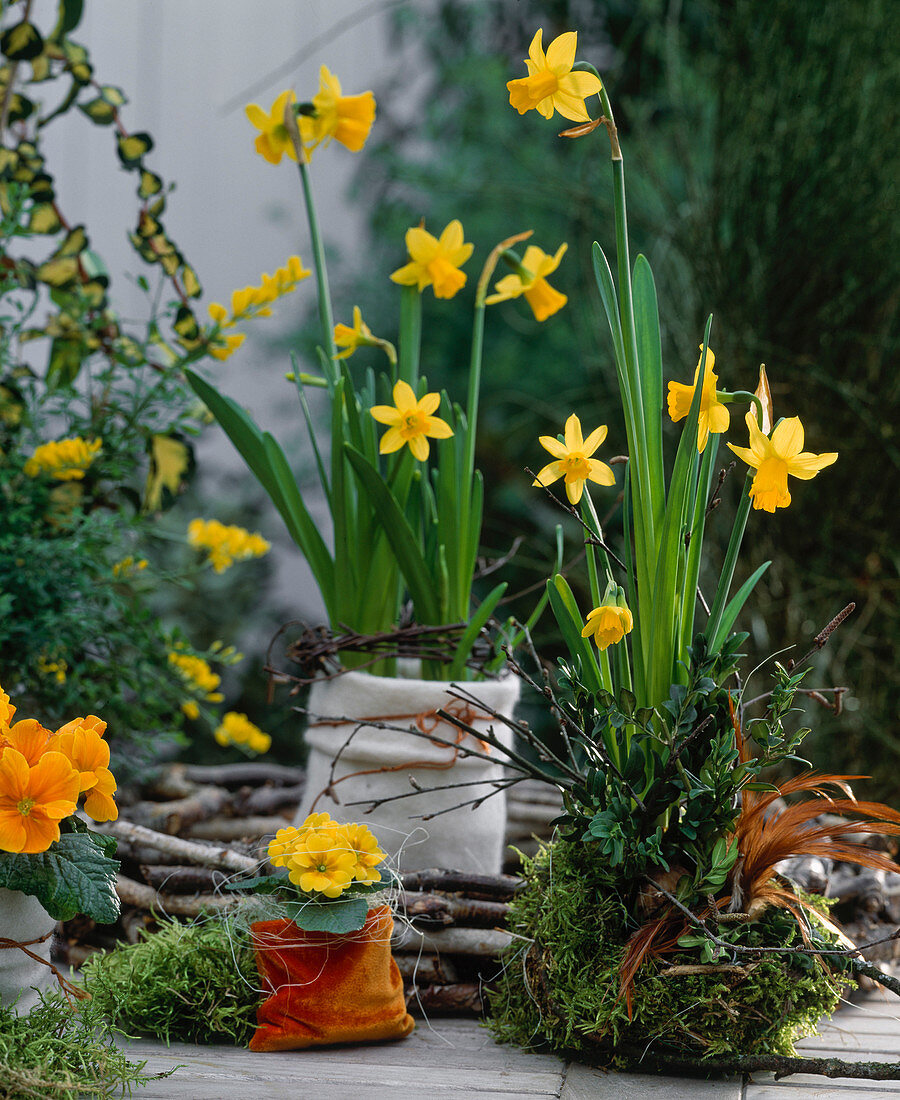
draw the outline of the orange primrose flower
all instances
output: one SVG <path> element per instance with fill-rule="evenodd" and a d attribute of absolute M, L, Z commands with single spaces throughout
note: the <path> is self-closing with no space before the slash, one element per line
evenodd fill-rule
<path fill-rule="evenodd" d="M 78 774 L 64 755 L 57 752 L 46 752 L 34 766 L 30 766 L 24 755 L 14 748 L 6 748 L 0 756 L 0 850 L 15 853 L 35 854 L 45 851 L 60 837 L 59 821 L 75 812 L 79 790 Z"/>

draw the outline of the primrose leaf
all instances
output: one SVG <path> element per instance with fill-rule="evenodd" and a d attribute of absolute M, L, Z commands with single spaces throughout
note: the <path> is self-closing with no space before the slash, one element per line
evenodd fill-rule
<path fill-rule="evenodd" d="M 112 923 L 118 918 L 120 907 L 115 885 L 120 863 L 108 855 L 108 847 L 89 831 L 65 833 L 45 852 L 33 854 L 0 854 L 0 886 L 35 896 L 55 920 L 68 920 L 81 913 L 100 923 Z"/>
<path fill-rule="evenodd" d="M 308 931 L 317 931 L 341 934 L 360 930 L 364 926 L 368 912 L 368 902 L 363 898 L 353 898 L 324 901 L 305 901 L 289 905 L 287 909 L 287 914 L 299 928 Z"/>

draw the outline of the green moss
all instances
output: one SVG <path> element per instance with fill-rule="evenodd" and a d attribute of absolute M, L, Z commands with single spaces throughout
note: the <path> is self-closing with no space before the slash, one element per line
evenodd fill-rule
<path fill-rule="evenodd" d="M 101 1009 L 92 1001 L 80 1001 L 71 1006 L 60 991 L 44 995 L 43 1002 L 24 1015 L 18 1016 L 9 1009 L 0 1007 L 0 1096 L 5 1100 L 77 1100 L 83 1096 L 97 1097 L 120 1096 L 134 1085 L 142 1085 L 163 1075 L 143 1074 L 144 1062 L 131 1063 L 116 1045 Z"/>
<path fill-rule="evenodd" d="M 654 1054 L 707 1059 L 730 1055 L 793 1054 L 793 1040 L 813 1031 L 819 1019 L 835 1010 L 840 982 L 823 966 L 772 954 L 740 960 L 748 974 L 723 973 L 663 978 L 655 961 L 643 964 L 633 986 L 633 1015 L 630 1021 L 619 988 L 619 968 L 631 930 L 624 902 L 593 869 L 582 845 L 561 841 L 542 850 L 527 869 L 528 885 L 512 903 L 511 928 L 525 938 L 507 952 L 504 975 L 489 997 L 489 1025 L 497 1040 L 582 1054 L 594 1061 L 621 1069 L 633 1063 L 651 1043 Z M 729 934 L 750 946 L 781 946 L 801 943 L 795 920 L 772 909 L 760 921 Z M 683 953 L 669 958 L 676 962 L 699 962 L 698 957 Z"/>
<path fill-rule="evenodd" d="M 258 977 L 248 936 L 231 922 L 212 915 L 188 926 L 173 922 L 164 924 L 159 931 L 146 934 L 142 942 L 90 958 L 84 967 L 86 986 L 99 1007 L 116 1026 L 167 1041 L 246 1044 L 256 1025 L 255 1011 L 259 1002 Z"/>

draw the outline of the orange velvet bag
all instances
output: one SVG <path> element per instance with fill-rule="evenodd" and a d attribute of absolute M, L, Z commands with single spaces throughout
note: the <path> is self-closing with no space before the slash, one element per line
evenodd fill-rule
<path fill-rule="evenodd" d="M 393 923 L 389 907 L 382 906 L 370 911 L 363 929 L 345 934 L 304 931 L 286 919 L 253 923 L 251 928 L 257 967 L 265 992 L 269 994 L 257 1009 L 257 1029 L 248 1045 L 252 1051 L 289 1050 L 321 1045 L 399 1039 L 411 1033 L 415 1023 L 406 1010 L 402 981 L 389 947 Z"/>

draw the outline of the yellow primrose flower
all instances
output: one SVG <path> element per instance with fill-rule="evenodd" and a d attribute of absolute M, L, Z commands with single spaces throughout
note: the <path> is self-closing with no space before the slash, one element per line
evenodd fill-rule
<path fill-rule="evenodd" d="M 353 152 L 361 150 L 368 136 L 374 121 L 376 106 L 374 97 L 371 91 L 352 96 L 343 96 L 340 81 L 323 65 L 320 69 L 320 79 L 319 90 L 313 98 L 314 116 L 302 115 L 297 119 L 307 156 L 323 141 L 327 146 L 333 138 Z"/>
<path fill-rule="evenodd" d="M 79 437 L 73 437 L 40 445 L 26 462 L 24 468 L 26 475 L 33 477 L 46 473 L 58 480 L 64 481 L 84 479 L 85 470 L 92 464 L 103 443 L 99 438 L 89 441 Z"/>
<path fill-rule="evenodd" d="M 556 109 L 565 119 L 587 123 L 591 119 L 584 103 L 586 97 L 599 93 L 602 84 L 598 77 L 588 72 L 573 71 L 577 42 L 577 32 L 566 32 L 550 42 L 545 55 L 542 45 L 542 28 L 536 32 L 529 48 L 529 58 L 525 61 L 529 76 L 506 83 L 510 96 L 510 105 L 523 114 L 534 108 L 544 117 L 550 119 Z"/>
<path fill-rule="evenodd" d="M 223 747 L 232 744 L 242 746 L 257 754 L 266 753 L 271 746 L 271 738 L 250 721 L 245 714 L 234 712 L 227 712 L 223 717 L 221 724 L 214 732 L 215 741 Z"/>
<path fill-rule="evenodd" d="M 711 348 L 707 348 L 707 353 L 703 379 L 699 414 L 697 446 L 699 452 L 703 452 L 707 443 L 709 433 L 720 434 L 728 430 L 730 422 L 730 414 L 726 405 L 717 400 L 716 393 L 718 379 L 715 373 L 715 356 Z M 698 380 L 700 369 L 700 361 L 698 361 L 692 386 L 672 381 L 668 382 L 668 412 L 674 423 L 688 416 Z"/>
<path fill-rule="evenodd" d="M 393 388 L 395 407 L 380 405 L 371 407 L 370 413 L 376 421 L 390 426 L 381 439 L 379 449 L 381 454 L 393 453 L 407 443 L 417 461 L 425 461 L 429 454 L 428 437 L 441 439 L 452 437 L 453 431 L 445 421 L 432 415 L 440 403 L 440 396 L 437 392 L 425 394 L 421 399 L 417 400 L 411 386 L 400 379 Z"/>
<path fill-rule="evenodd" d="M 583 440 L 580 419 L 573 413 L 565 423 L 564 443 L 551 436 L 540 436 L 539 443 L 554 457 L 554 461 L 542 467 L 532 485 L 547 487 L 560 478 L 564 478 L 566 491 L 569 501 L 574 505 L 580 501 L 586 479 L 605 486 L 615 485 L 615 479 L 612 469 L 606 464 L 590 457 L 607 436 L 607 426 L 601 426 L 591 432 L 587 439 Z"/>
<path fill-rule="evenodd" d="M 381 874 L 375 867 L 387 858 L 386 853 L 380 849 L 377 839 L 365 824 L 347 824 L 344 828 L 349 846 L 355 852 L 357 863 L 354 872 L 354 879 L 367 885 L 381 880 Z"/>
<path fill-rule="evenodd" d="M 209 550 L 208 559 L 217 573 L 222 573 L 237 561 L 241 561 L 265 555 L 270 550 L 270 544 L 258 533 L 252 533 L 238 526 L 227 526 L 216 520 L 207 521 L 197 517 L 188 525 L 188 542 L 193 548 Z"/>
<path fill-rule="evenodd" d="M 580 633 L 583 638 L 593 637 L 600 651 L 606 650 L 609 646 L 618 642 L 633 629 L 633 616 L 628 608 L 615 605 L 604 604 L 592 610 L 587 617 L 586 625 Z"/>
<path fill-rule="evenodd" d="M 245 113 L 248 119 L 257 130 L 261 131 L 255 142 L 256 151 L 270 163 L 278 164 L 284 154 L 296 162 L 297 156 L 284 123 L 284 115 L 287 105 L 294 102 L 295 98 L 293 91 L 287 90 L 280 94 L 273 104 L 268 114 L 256 104 L 250 104 L 245 107 Z"/>
<path fill-rule="evenodd" d="M 410 228 L 404 236 L 411 262 L 393 272 L 390 276 L 391 280 L 402 285 L 416 285 L 420 293 L 431 284 L 436 298 L 451 298 L 466 284 L 466 275 L 458 269 L 470 258 L 474 245 L 464 242 L 463 228 L 459 220 L 454 219 L 445 228 L 438 239 L 420 226 Z"/>
<path fill-rule="evenodd" d="M 9 695 L 0 686 L 0 736 L 4 732 L 8 730 L 17 709 L 15 705 L 11 703 Z"/>
<path fill-rule="evenodd" d="M 775 428 L 770 437 L 763 433 L 757 423 L 755 415 L 751 410 L 745 417 L 750 436 L 750 449 L 727 444 L 730 449 L 757 472 L 751 485 L 750 494 L 754 509 L 775 513 L 776 508 L 789 506 L 792 498 L 787 486 L 789 474 L 804 480 L 811 480 L 822 469 L 834 463 L 838 457 L 838 453 L 824 453 L 820 455 L 802 451 L 804 440 L 804 430 L 799 417 L 785 418 Z"/>
<path fill-rule="evenodd" d="M 564 242 L 553 256 L 549 256 L 536 246 L 529 245 L 518 270 L 499 280 L 495 285 L 496 293 L 486 298 L 486 304 L 492 304 L 524 295 L 536 318 L 540 323 L 562 308 L 567 303 L 567 297 L 546 283 L 546 276 L 556 270 L 568 246 Z"/>
<path fill-rule="evenodd" d="M 290 880 L 304 892 L 321 893 L 328 897 L 338 897 L 352 883 L 357 860 L 355 851 L 350 850 L 345 837 L 337 827 L 310 831 L 296 846 L 287 863 Z"/>

